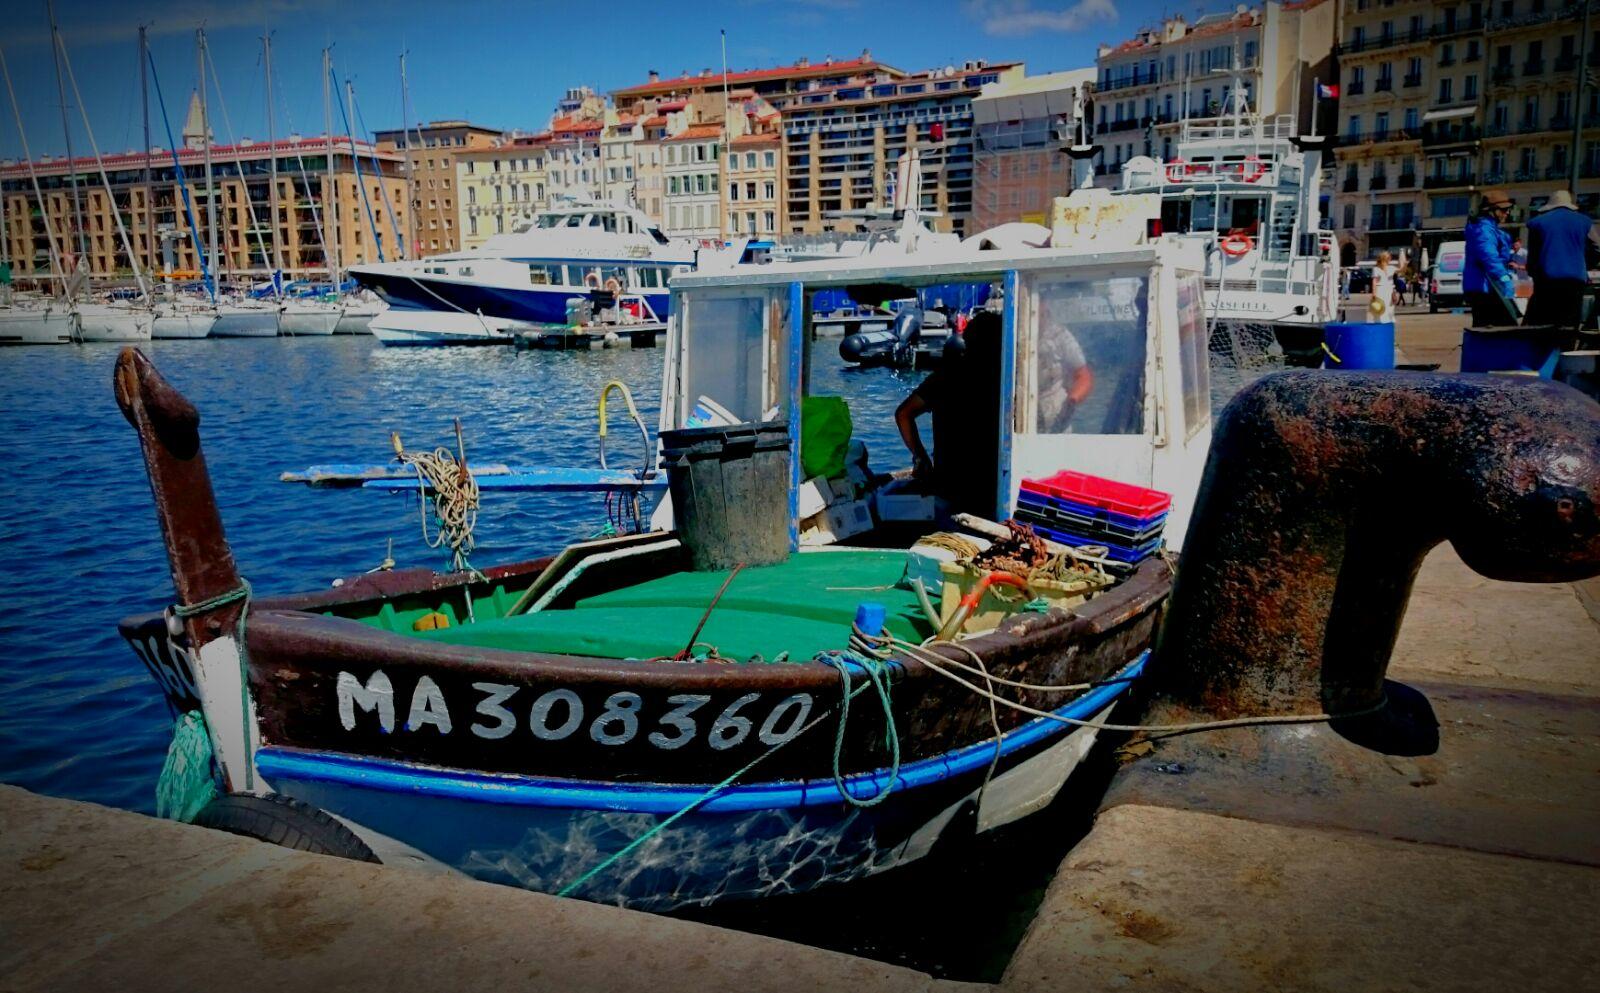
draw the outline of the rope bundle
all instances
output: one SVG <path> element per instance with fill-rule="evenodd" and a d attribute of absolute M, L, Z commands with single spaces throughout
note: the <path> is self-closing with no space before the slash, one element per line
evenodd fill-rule
<path fill-rule="evenodd" d="M 468 571 L 472 569 L 468 557 L 475 547 L 474 531 L 480 500 L 478 483 L 467 467 L 460 427 L 457 421 L 456 428 L 460 457 L 443 447 L 421 452 L 404 450 L 398 434 L 390 435 L 398 461 L 416 470 L 421 490 L 419 509 L 424 542 L 431 548 L 448 547 L 453 571 Z M 437 530 L 431 534 L 428 519 L 428 504 L 431 498 Z"/>

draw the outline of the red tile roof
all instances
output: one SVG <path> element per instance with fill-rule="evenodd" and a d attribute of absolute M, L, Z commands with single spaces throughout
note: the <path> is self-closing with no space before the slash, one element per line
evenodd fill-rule
<path fill-rule="evenodd" d="M 884 69 L 896 73 L 900 71 L 870 57 L 826 62 L 813 62 L 803 66 L 798 64 L 765 69 L 740 70 L 727 73 L 728 85 L 752 83 L 756 81 L 829 75 L 841 71 Z M 632 96 L 646 96 L 654 93 L 669 92 L 691 86 L 722 86 L 723 74 L 714 72 L 709 76 L 694 74 L 642 84 L 613 91 L 613 97 Z"/>
<path fill-rule="evenodd" d="M 723 129 L 719 123 L 709 125 L 695 125 L 678 134 L 669 136 L 664 140 L 668 141 L 691 140 L 700 140 L 711 138 L 721 137 Z"/>
<path fill-rule="evenodd" d="M 762 134 L 743 135 L 732 140 L 731 145 L 737 146 L 750 145 L 777 144 L 782 138 L 778 133 L 764 133 Z"/>

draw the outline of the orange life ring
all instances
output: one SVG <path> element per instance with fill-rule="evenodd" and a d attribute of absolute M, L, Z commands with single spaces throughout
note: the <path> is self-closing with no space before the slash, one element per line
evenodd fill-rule
<path fill-rule="evenodd" d="M 1261 179 L 1266 170 L 1258 156 L 1250 155 L 1244 161 L 1241 167 L 1241 178 L 1243 182 L 1254 183 Z"/>
<path fill-rule="evenodd" d="M 1248 235 L 1235 231 L 1229 233 L 1220 240 L 1219 247 L 1223 253 L 1233 257 L 1243 256 L 1254 248 L 1254 240 Z"/>
<path fill-rule="evenodd" d="M 1191 167 L 1181 158 L 1176 158 L 1167 163 L 1166 170 L 1168 182 L 1184 182 Z"/>
<path fill-rule="evenodd" d="M 606 279 L 604 285 L 606 291 L 616 295 L 622 293 L 622 283 L 614 276 Z"/>

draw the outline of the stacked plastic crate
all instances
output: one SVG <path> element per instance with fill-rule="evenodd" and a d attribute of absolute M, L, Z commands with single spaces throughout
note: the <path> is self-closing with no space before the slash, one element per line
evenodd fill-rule
<path fill-rule="evenodd" d="M 1109 558 L 1134 564 L 1159 550 L 1171 502 L 1170 494 L 1078 472 L 1065 471 L 1042 480 L 1025 480 L 1021 483 L 1016 519 L 1032 525 L 1042 536 L 1069 546 L 1100 545 L 1107 547 Z"/>

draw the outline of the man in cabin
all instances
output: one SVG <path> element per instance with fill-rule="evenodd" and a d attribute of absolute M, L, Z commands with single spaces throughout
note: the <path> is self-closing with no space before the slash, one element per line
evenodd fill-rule
<path fill-rule="evenodd" d="M 950 503 L 950 513 L 971 513 L 990 518 L 995 512 L 998 481 L 1002 320 L 999 314 L 982 310 L 972 317 L 959 341 L 948 344 L 939 366 L 896 409 L 895 422 L 912 458 L 915 478 L 930 483 L 935 494 Z M 920 435 L 917 420 L 924 412 L 931 412 L 935 459 L 930 457 Z"/>

